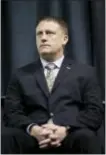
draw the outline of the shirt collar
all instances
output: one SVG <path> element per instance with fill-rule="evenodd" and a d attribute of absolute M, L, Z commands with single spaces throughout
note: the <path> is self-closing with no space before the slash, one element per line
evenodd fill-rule
<path fill-rule="evenodd" d="M 64 54 L 62 57 L 53 62 L 58 68 L 60 68 L 62 64 L 64 58 Z M 40 57 L 41 62 L 43 66 L 44 69 L 46 65 L 47 67 L 48 63 L 51 63 L 49 62 L 44 59 Z"/>

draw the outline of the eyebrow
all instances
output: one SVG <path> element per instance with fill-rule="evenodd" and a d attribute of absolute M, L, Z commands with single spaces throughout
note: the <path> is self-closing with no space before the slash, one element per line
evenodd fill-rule
<path fill-rule="evenodd" d="M 49 32 L 52 33 L 57 33 L 55 31 L 48 29 L 49 30 L 45 30 L 47 34 Z M 41 34 L 43 31 L 41 30 L 39 30 L 35 33 L 37 34 Z"/>

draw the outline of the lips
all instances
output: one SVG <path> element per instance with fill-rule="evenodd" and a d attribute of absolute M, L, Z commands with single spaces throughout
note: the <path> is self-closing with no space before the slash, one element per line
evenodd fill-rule
<path fill-rule="evenodd" d="M 44 44 L 39 46 L 42 47 L 47 47 L 51 45 Z"/>

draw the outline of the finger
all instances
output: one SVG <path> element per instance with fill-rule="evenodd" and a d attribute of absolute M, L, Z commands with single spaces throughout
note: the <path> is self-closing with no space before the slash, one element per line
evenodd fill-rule
<path fill-rule="evenodd" d="M 59 143 L 55 146 L 58 147 L 62 146 L 61 145 L 61 143 Z"/>
<path fill-rule="evenodd" d="M 52 141 L 50 144 L 53 146 L 60 146 L 60 142 L 58 140 L 56 141 Z"/>
<path fill-rule="evenodd" d="M 55 134 L 50 134 L 49 137 L 50 139 L 55 140 L 59 137 Z"/>
<path fill-rule="evenodd" d="M 39 148 L 47 148 L 48 146 L 48 144 L 43 144 L 45 145 L 40 145 Z"/>
<path fill-rule="evenodd" d="M 49 125 L 47 124 L 42 124 L 44 125 L 40 125 L 45 128 L 49 128 Z"/>
<path fill-rule="evenodd" d="M 50 124 L 45 124 L 43 125 L 42 126 L 42 127 L 50 129 L 56 129 L 56 125 Z"/>
<path fill-rule="evenodd" d="M 46 136 L 52 133 L 51 130 L 43 129 L 43 130 L 40 135 L 42 136 Z"/>
<path fill-rule="evenodd" d="M 57 143 L 59 144 L 51 145 L 53 147 L 60 147 L 61 145 L 61 143 Z"/>
<path fill-rule="evenodd" d="M 51 139 L 50 141 L 50 138 L 43 140 L 39 142 L 39 145 L 44 145 L 50 143 Z"/>

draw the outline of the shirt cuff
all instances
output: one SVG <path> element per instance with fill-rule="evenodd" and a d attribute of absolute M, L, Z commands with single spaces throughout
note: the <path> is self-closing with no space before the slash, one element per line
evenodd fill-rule
<path fill-rule="evenodd" d="M 26 131 L 29 135 L 30 133 L 31 128 L 35 125 L 38 125 L 35 123 L 31 123 L 33 124 L 28 125 L 26 129 Z"/>

